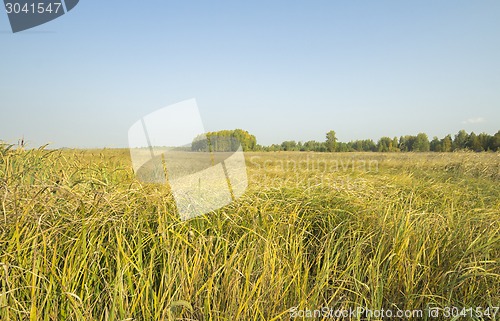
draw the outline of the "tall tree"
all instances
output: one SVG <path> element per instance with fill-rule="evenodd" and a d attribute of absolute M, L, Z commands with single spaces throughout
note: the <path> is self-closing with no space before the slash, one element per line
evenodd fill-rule
<path fill-rule="evenodd" d="M 413 150 L 415 151 L 424 152 L 428 152 L 430 148 L 430 145 L 428 137 L 425 133 L 419 133 L 415 138 L 415 140 L 413 146 Z"/>
<path fill-rule="evenodd" d="M 438 137 L 434 136 L 432 141 L 430 143 L 430 150 L 434 152 L 441 152 L 443 151 L 442 146 L 441 140 Z"/>
<path fill-rule="evenodd" d="M 453 141 L 453 150 L 458 150 L 465 149 L 468 137 L 468 136 L 467 132 L 464 130 L 460 130 L 455 136 L 454 140 Z"/>
<path fill-rule="evenodd" d="M 495 151 L 500 151 L 500 129 L 492 138 L 490 144 L 490 150 Z"/>
<path fill-rule="evenodd" d="M 380 152 L 388 152 L 392 150 L 392 139 L 388 137 L 381 137 L 377 143 L 377 151 Z"/>
<path fill-rule="evenodd" d="M 445 152 L 451 152 L 452 150 L 452 140 L 451 135 L 448 135 L 444 137 L 441 142 L 442 144 L 442 151 Z"/>
<path fill-rule="evenodd" d="M 350 149 L 347 143 L 339 142 L 338 143 L 336 148 L 338 152 L 346 152 L 350 151 Z"/>
<path fill-rule="evenodd" d="M 400 142 L 399 147 L 401 151 L 413 151 L 414 149 L 414 144 L 416 140 L 417 137 L 412 135 L 406 135 L 400 137 Z"/>
<path fill-rule="evenodd" d="M 326 134 L 326 142 L 325 140 L 327 150 L 328 152 L 332 152 L 336 151 L 337 141 L 336 135 L 335 131 L 331 130 Z"/>
<path fill-rule="evenodd" d="M 466 143 L 466 147 L 471 150 L 474 151 L 479 152 L 483 150 L 479 139 L 477 135 L 473 132 L 471 132 L 468 137 Z"/>
<path fill-rule="evenodd" d="M 284 151 L 293 151 L 297 150 L 297 145 L 296 141 L 286 141 L 282 142 L 281 146 Z"/>
<path fill-rule="evenodd" d="M 400 152 L 399 145 L 397 137 L 394 137 L 392 141 L 392 151 L 398 152 L 399 150 Z"/>
<path fill-rule="evenodd" d="M 482 150 L 486 151 L 490 150 L 490 143 L 493 138 L 492 136 L 488 134 L 483 132 L 478 135 L 479 144 L 481 145 Z"/>
<path fill-rule="evenodd" d="M 248 132 L 241 129 L 237 129 L 235 130 L 223 130 L 215 132 L 210 132 L 200 135 L 193 140 L 191 148 L 192 151 L 210 151 L 219 152 L 236 151 L 241 146 L 244 151 L 255 150 L 257 144 L 255 136 L 248 133 Z"/>

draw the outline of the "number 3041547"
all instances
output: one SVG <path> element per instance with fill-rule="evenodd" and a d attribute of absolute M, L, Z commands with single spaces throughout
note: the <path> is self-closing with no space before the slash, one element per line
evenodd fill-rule
<path fill-rule="evenodd" d="M 9 14 L 53 14 L 57 14 L 62 8 L 62 3 L 45 3 L 41 2 L 36 4 L 34 3 L 30 4 L 26 3 L 22 4 L 14 2 L 12 3 L 5 3 L 6 12 Z"/>

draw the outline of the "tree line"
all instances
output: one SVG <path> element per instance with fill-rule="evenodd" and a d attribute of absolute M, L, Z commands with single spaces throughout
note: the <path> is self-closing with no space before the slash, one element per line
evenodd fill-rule
<path fill-rule="evenodd" d="M 210 151 L 217 152 L 223 152 L 236 151 L 240 146 L 245 151 L 249 151 L 256 150 L 256 137 L 241 129 L 237 129 L 233 130 L 223 130 L 215 132 L 210 132 L 197 136 L 193 141 L 191 145 L 191 151 L 206 152 Z"/>
<path fill-rule="evenodd" d="M 303 142 L 289 141 L 285 141 L 280 144 L 273 144 L 269 146 L 264 146 L 256 145 L 256 150 L 265 151 L 304 151 L 327 152 L 430 152 L 451 152 L 461 150 L 468 150 L 477 152 L 486 151 L 500 151 L 500 130 L 494 135 L 490 135 L 486 133 L 475 134 L 473 131 L 469 135 L 465 130 L 461 130 L 453 136 L 449 134 L 442 138 L 434 137 L 430 141 L 426 133 L 420 133 L 416 135 L 408 135 L 397 137 L 382 137 L 376 142 L 371 139 L 358 140 L 347 142 L 338 142 L 335 131 L 331 130 L 326 135 L 324 142 L 312 141 Z"/>
<path fill-rule="evenodd" d="M 451 152 L 461 150 L 468 150 L 477 152 L 488 151 L 500 151 L 500 130 L 492 136 L 486 133 L 475 134 L 474 132 L 468 133 L 463 129 L 453 136 L 449 134 L 442 138 L 434 137 L 430 141 L 426 133 L 420 133 L 416 135 L 406 135 L 398 137 L 382 137 L 376 142 L 371 139 L 357 140 L 346 142 L 339 142 L 333 129 L 326 134 L 325 141 L 321 142 L 312 140 L 306 142 L 290 140 L 268 146 L 264 146 L 257 144 L 255 136 L 241 129 L 210 132 L 200 135 L 193 140 L 191 151 L 213 151 L 220 152 L 235 151 L 241 146 L 244 151 L 303 151 L 326 152 L 440 152 Z"/>

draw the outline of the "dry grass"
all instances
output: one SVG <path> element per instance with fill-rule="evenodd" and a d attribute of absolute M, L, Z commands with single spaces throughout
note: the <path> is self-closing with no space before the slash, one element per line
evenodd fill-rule
<path fill-rule="evenodd" d="M 290 308 L 353 307 L 416 309 L 451 306 L 463 307 L 498 306 L 500 302 L 500 156 L 492 153 L 414 154 L 378 154 L 246 153 L 250 182 L 248 192 L 237 201 L 213 213 L 182 223 L 175 213 L 174 203 L 166 186 L 139 183 L 133 176 L 127 150 L 82 151 L 8 150 L 2 146 L 0 155 L 0 320 L 288 320 Z"/>

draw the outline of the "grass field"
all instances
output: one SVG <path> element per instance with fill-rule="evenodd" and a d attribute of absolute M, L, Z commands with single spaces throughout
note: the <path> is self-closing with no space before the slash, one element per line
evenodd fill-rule
<path fill-rule="evenodd" d="M 243 197 L 218 211 L 184 222 L 177 217 L 173 200 L 167 186 L 141 183 L 134 176 L 127 150 L 74 151 L 12 150 L 0 147 L 0 320 L 290 320 L 292 311 L 326 307 L 337 309 L 355 308 L 416 310 L 434 307 L 485 308 L 500 306 L 500 153 L 476 153 L 246 153 L 249 187 Z M 491 314 L 482 319 L 500 319 L 500 310 L 495 317 Z M 475 315 L 460 320 L 480 319 Z M 443 316 L 431 320 L 452 320 Z"/>

